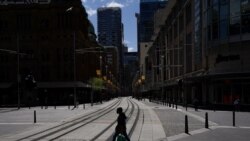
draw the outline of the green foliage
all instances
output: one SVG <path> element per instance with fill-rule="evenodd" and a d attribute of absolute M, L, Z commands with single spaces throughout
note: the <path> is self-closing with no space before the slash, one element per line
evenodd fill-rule
<path fill-rule="evenodd" d="M 104 86 L 103 84 L 104 84 L 103 80 L 101 78 L 93 77 L 95 78 L 91 78 L 89 81 L 89 82 L 91 85 L 93 89 L 93 90 L 97 91 L 101 90 Z"/>

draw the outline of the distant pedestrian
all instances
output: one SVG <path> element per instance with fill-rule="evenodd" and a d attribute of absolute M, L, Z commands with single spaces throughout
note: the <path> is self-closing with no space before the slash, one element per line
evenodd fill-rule
<path fill-rule="evenodd" d="M 117 109 L 117 114 L 119 114 L 118 118 L 117 119 L 117 125 L 115 129 L 115 135 L 113 137 L 113 141 L 116 141 L 116 138 L 119 137 L 119 140 L 123 140 L 120 138 L 124 137 L 125 141 L 130 141 L 130 140 L 127 134 L 126 129 L 126 120 L 127 118 L 123 111 L 124 110 L 120 107 L 118 108 Z"/>

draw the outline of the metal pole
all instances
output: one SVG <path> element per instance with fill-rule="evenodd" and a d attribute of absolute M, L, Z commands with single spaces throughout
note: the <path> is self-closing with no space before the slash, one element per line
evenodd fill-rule
<path fill-rule="evenodd" d="M 206 111 L 205 116 L 205 128 L 209 128 L 208 119 L 208 113 Z"/>
<path fill-rule="evenodd" d="M 36 123 L 36 109 L 34 112 L 34 123 Z"/>
<path fill-rule="evenodd" d="M 76 81 L 76 51 L 75 53 L 76 49 L 75 51 L 76 47 L 76 34 L 74 30 L 74 33 L 73 38 L 74 36 L 73 43 L 73 52 L 74 50 L 73 55 L 73 57 L 74 61 L 73 59 L 74 63 L 73 61 L 74 65 L 74 106 L 76 109 L 76 83 L 75 85 Z"/>
<path fill-rule="evenodd" d="M 235 126 L 235 110 L 233 110 L 233 126 Z"/>
<path fill-rule="evenodd" d="M 17 94 L 18 98 L 17 96 L 18 100 L 18 109 L 20 109 L 20 56 L 19 51 L 20 53 L 19 42 L 19 36 L 17 32 Z"/>
<path fill-rule="evenodd" d="M 161 56 L 161 81 L 162 85 L 161 92 L 161 101 L 163 101 L 163 95 L 164 93 L 163 84 L 164 79 L 163 76 L 164 78 L 163 74 L 164 76 L 163 71 L 164 65 L 163 60 L 164 62 L 164 56 Z"/>
<path fill-rule="evenodd" d="M 100 52 L 100 70 L 101 74 L 100 76 L 102 79 L 103 74 L 102 76 L 102 62 L 101 49 Z M 100 88 L 100 94 L 99 92 L 100 100 L 101 105 L 102 103 L 102 91 L 101 93 L 102 90 Z"/>
<path fill-rule="evenodd" d="M 185 117 L 185 133 L 188 134 L 189 134 L 188 122 L 188 118 L 186 114 Z"/>

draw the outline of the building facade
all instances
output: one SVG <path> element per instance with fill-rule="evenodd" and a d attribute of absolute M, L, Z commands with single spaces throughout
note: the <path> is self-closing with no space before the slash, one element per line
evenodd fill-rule
<path fill-rule="evenodd" d="M 186 104 L 193 104 L 194 99 L 198 99 L 200 105 L 206 106 L 219 105 L 226 107 L 231 105 L 235 99 L 240 99 L 243 109 L 250 104 L 249 86 L 250 82 L 249 76 L 250 68 L 249 64 L 248 45 L 250 43 L 249 28 L 249 12 L 250 2 L 247 0 L 224 0 L 220 1 L 214 0 L 169 0 L 161 19 L 163 21 L 154 32 L 151 38 L 153 42 L 148 52 L 149 62 L 152 67 L 149 68 L 151 80 L 149 82 L 153 89 L 159 89 L 156 97 L 169 102 L 176 102 Z"/>
<path fill-rule="evenodd" d="M 126 96 L 131 96 L 132 94 L 132 83 L 136 73 L 137 73 L 138 69 L 138 53 L 136 52 L 126 52 L 124 55 L 124 85 L 125 89 L 123 90 L 126 92 L 124 92 Z"/>
<path fill-rule="evenodd" d="M 97 12 L 98 24 L 98 42 L 103 46 L 113 46 L 118 48 L 119 56 L 119 61 L 120 69 L 123 63 L 123 47 L 122 43 L 123 37 L 123 27 L 121 18 L 121 8 L 117 7 L 101 7 L 103 8 L 98 8 Z"/>
<path fill-rule="evenodd" d="M 1 105 L 12 104 L 17 104 L 18 98 L 21 105 L 24 105 L 31 101 L 38 104 L 47 101 L 47 104 L 56 104 L 65 103 L 65 99 L 71 99 L 74 93 L 74 96 L 78 95 L 78 100 L 76 96 L 74 100 L 82 101 L 83 89 L 87 87 L 87 83 L 89 79 L 96 76 L 95 70 L 99 68 L 99 54 L 91 53 L 78 53 L 77 50 L 81 50 L 88 49 L 92 47 L 98 46 L 91 31 L 92 26 L 87 18 L 87 14 L 80 0 L 74 0 L 70 1 L 64 0 L 59 1 L 51 0 L 46 3 L 38 1 L 35 3 L 29 3 L 25 1 L 15 2 L 4 1 L 0 6 L 1 11 L 0 18 L 0 81 L 1 85 L 0 89 L 1 93 Z M 26 83 L 25 79 L 31 72 L 38 86 L 31 92 L 28 92 L 26 88 Z M 68 101 L 68 103 L 72 103 L 72 100 Z"/>

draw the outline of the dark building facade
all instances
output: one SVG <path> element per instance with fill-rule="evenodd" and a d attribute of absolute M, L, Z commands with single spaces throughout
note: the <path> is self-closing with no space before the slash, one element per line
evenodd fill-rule
<path fill-rule="evenodd" d="M 121 18 L 121 9 L 118 7 L 101 7 L 103 8 L 98 8 L 97 12 L 98 22 L 98 42 L 103 46 L 114 46 L 118 48 L 119 56 L 119 66 L 122 66 L 123 62 L 123 47 L 122 43 L 123 33 L 123 27 Z"/>
<path fill-rule="evenodd" d="M 125 86 L 124 92 L 125 90 L 124 94 L 128 96 L 131 96 L 132 94 L 132 83 L 136 73 L 138 70 L 138 53 L 136 52 L 126 52 L 124 55 L 124 88 Z"/>
<path fill-rule="evenodd" d="M 151 67 L 147 70 L 151 71 L 151 80 L 146 83 L 160 91 L 153 96 L 169 102 L 176 102 L 186 104 L 193 104 L 194 99 L 198 99 L 200 105 L 207 106 L 217 105 L 217 107 L 230 107 L 235 99 L 240 99 L 242 108 L 249 106 L 250 102 L 249 87 L 250 83 L 249 48 L 250 38 L 249 33 L 250 23 L 249 12 L 250 2 L 246 0 L 169 0 L 165 12 L 162 13 L 163 23 L 155 31 L 151 38 L 153 42 L 148 52 L 148 56 Z"/>
<path fill-rule="evenodd" d="M 167 0 L 140 0 L 140 7 L 139 24 L 139 36 L 140 34 L 139 42 L 146 42 L 150 41 L 152 34 L 153 36 L 154 30 L 154 15 L 156 11 L 165 7 L 167 3 Z"/>
<path fill-rule="evenodd" d="M 96 76 L 96 71 L 99 67 L 99 55 L 92 53 L 77 53 L 77 50 L 82 50 L 96 46 L 98 46 L 94 38 L 94 35 L 90 37 L 89 35 L 94 34 L 90 30 L 92 26 L 87 18 L 87 14 L 80 0 L 59 0 L 50 0 L 46 2 L 44 1 L 37 1 L 34 3 L 23 1 L 14 2 L 5 1 L 0 4 L 0 79 L 0 99 L 1 105 L 10 104 L 17 104 L 18 96 L 21 100 L 21 104 L 27 104 L 28 101 L 36 101 L 37 104 L 47 101 L 53 101 L 51 104 L 66 102 L 62 100 L 68 99 L 70 104 L 74 92 L 78 97 L 77 101 L 82 101 L 83 89 L 87 87 L 87 83 L 89 79 Z M 38 86 L 31 92 L 28 93 L 25 79 L 31 72 Z M 72 89 L 76 87 L 76 92 Z"/>

